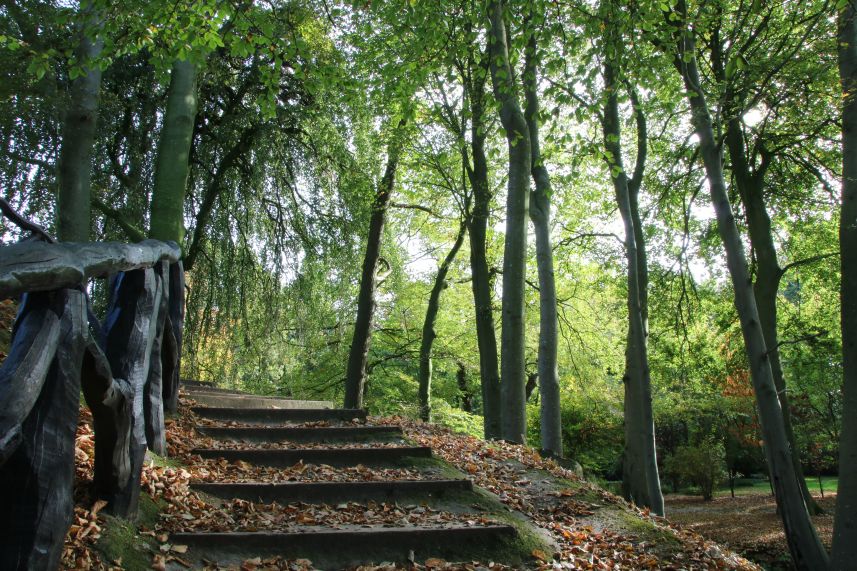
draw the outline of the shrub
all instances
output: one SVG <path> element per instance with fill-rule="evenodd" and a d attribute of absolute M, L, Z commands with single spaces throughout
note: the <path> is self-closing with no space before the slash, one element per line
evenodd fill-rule
<path fill-rule="evenodd" d="M 725 461 L 725 449 L 721 442 L 709 437 L 705 439 L 695 446 L 681 446 L 676 449 L 675 453 L 665 459 L 664 466 L 664 477 L 669 480 L 676 479 L 689 485 L 698 487 L 704 500 L 708 501 L 712 499 L 715 486 L 722 482 L 726 478 Z"/>

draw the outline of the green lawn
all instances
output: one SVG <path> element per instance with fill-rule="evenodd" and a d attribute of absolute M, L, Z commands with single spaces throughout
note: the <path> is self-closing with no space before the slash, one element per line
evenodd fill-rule
<path fill-rule="evenodd" d="M 735 495 L 756 494 L 771 494 L 770 484 L 767 479 L 755 478 L 741 478 L 736 480 L 735 489 Z M 822 478 L 822 482 L 825 495 L 837 491 L 838 477 L 832 477 L 826 476 Z M 816 494 L 820 494 L 819 483 L 817 477 L 811 477 L 806 479 L 808 487 L 811 493 Z M 715 494 L 717 496 L 726 496 L 730 495 L 730 490 L 728 481 L 719 486 Z M 695 494 L 699 491 L 692 488 L 686 488 L 679 491 L 680 494 Z M 671 488 L 665 486 L 664 493 L 667 494 L 673 493 Z"/>

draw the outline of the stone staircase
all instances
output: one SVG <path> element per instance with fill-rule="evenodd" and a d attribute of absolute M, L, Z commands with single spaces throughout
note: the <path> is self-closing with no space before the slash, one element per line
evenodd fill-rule
<path fill-rule="evenodd" d="M 400 427 L 366 424 L 366 411 L 333 408 L 332 403 L 323 401 L 300 401 L 253 396 L 186 381 L 182 391 L 200 405 L 192 409 L 207 425 L 197 427 L 198 433 L 223 442 L 224 447 L 198 448 L 191 452 L 203 458 L 287 469 L 297 464 L 348 467 L 406 468 L 418 471 L 419 479 L 396 480 L 294 481 L 224 481 L 192 483 L 191 487 L 212 502 L 230 502 L 237 499 L 266 504 L 309 506 L 313 504 L 342 505 L 358 502 L 369 509 L 384 509 L 406 503 L 463 513 L 473 509 L 480 497 L 464 475 L 452 476 L 432 458 L 432 449 L 407 442 Z M 169 541 L 189 547 L 186 560 L 201 568 L 206 561 L 233 566 L 249 559 L 279 557 L 285 560 L 309 559 L 316 568 L 341 569 L 363 564 L 387 562 L 405 563 L 433 558 L 469 561 L 480 557 L 487 558 L 517 540 L 516 527 L 504 523 L 452 522 L 435 525 L 418 525 L 405 523 L 376 525 L 307 525 L 282 531 L 187 532 L 171 534 Z"/>

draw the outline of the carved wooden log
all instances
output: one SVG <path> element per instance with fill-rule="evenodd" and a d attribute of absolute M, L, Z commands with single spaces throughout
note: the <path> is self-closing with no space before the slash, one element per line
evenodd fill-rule
<path fill-rule="evenodd" d="M 155 332 L 151 352 L 148 376 L 144 390 L 143 400 L 146 438 L 148 447 L 151 451 L 163 456 L 166 452 L 163 398 L 163 351 L 164 333 L 169 305 L 169 280 L 170 268 L 168 262 L 159 262 L 153 269 L 161 294 L 158 303 L 155 308 L 156 314 L 152 319 Z"/>
<path fill-rule="evenodd" d="M 133 396 L 131 412 L 131 426 L 129 448 L 130 475 L 124 485 L 116 481 L 109 490 L 102 490 L 103 496 L 109 501 L 108 508 L 114 515 L 133 518 L 136 514 L 140 490 L 141 472 L 146 446 L 144 407 L 144 392 L 149 373 L 150 359 L 157 325 L 156 310 L 159 305 L 162 292 L 154 271 L 150 267 L 118 274 L 111 284 L 111 301 L 104 327 L 106 343 L 106 354 L 116 383 Z"/>
<path fill-rule="evenodd" d="M 14 453 L 22 438 L 21 426 L 36 402 L 40 393 L 58 345 L 60 336 L 60 319 L 63 309 L 58 303 L 58 295 L 47 293 L 29 294 L 20 307 L 13 333 L 13 341 L 9 354 L 0 369 L 0 467 Z"/>
<path fill-rule="evenodd" d="M 122 488 L 126 485 L 130 474 L 130 444 L 133 394 L 128 384 L 115 382 L 106 356 L 94 338 L 89 335 L 83 361 L 81 380 L 83 392 L 93 417 L 95 437 L 95 467 L 93 484 L 95 496 L 106 499 L 110 496 L 111 490 Z"/>
<path fill-rule="evenodd" d="M 169 321 L 172 328 L 172 338 L 167 336 L 166 345 L 170 350 L 169 359 L 173 362 L 172 375 L 164 375 L 164 387 L 163 400 L 165 411 L 175 413 L 178 409 L 178 401 L 183 335 L 183 328 L 185 313 L 184 297 L 185 293 L 185 279 L 182 261 L 172 264 L 170 269 L 169 294 Z"/>
<path fill-rule="evenodd" d="M 69 242 L 53 244 L 42 242 L 27 242 L 0 247 L 0 299 L 14 297 L 28 291 L 47 291 L 65 287 L 76 287 L 89 278 L 105 276 L 114 273 L 149 267 L 162 260 L 174 263 L 180 259 L 180 250 L 176 243 L 146 240 L 137 244 L 109 243 L 73 243 Z"/>
<path fill-rule="evenodd" d="M 80 374 L 85 345 L 86 303 L 84 294 L 77 290 L 61 290 L 47 294 L 29 295 L 26 304 L 61 307 L 59 345 L 35 403 L 22 425 L 22 439 L 16 450 L 0 469 L 0 502 L 3 512 L 0 522 L 0 537 L 2 541 L 0 552 L 0 568 L 13 570 L 52 570 L 58 567 L 64 540 L 73 512 L 74 442 L 79 412 Z M 39 323 L 24 320 L 16 332 L 16 338 L 26 337 L 28 327 L 41 327 Z M 45 345 L 45 353 L 53 353 L 52 345 Z"/>

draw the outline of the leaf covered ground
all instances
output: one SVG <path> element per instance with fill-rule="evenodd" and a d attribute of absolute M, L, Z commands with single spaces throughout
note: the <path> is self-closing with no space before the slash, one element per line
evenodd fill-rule
<path fill-rule="evenodd" d="M 735 497 L 721 496 L 707 502 L 697 496 L 679 495 L 667 495 L 666 507 L 670 520 L 716 541 L 773 569 L 792 569 L 781 520 L 776 511 L 776 503 L 771 493 L 742 493 Z M 832 535 L 835 495 L 828 494 L 825 498 L 815 497 L 826 513 L 812 517 L 813 521 L 823 542 L 829 547 Z"/>
<path fill-rule="evenodd" d="M 436 456 L 449 464 L 440 470 L 416 467 L 368 468 L 361 466 L 345 468 L 299 464 L 286 469 L 258 467 L 247 463 L 205 460 L 191 454 L 191 449 L 213 447 L 216 441 L 199 434 L 194 428 L 202 423 L 190 410 L 189 401 L 183 400 L 179 416 L 167 422 L 170 462 L 154 457 L 148 458 L 143 475 L 144 503 L 158 506 L 158 513 L 141 520 L 130 539 L 130 555 L 122 555 L 108 544 L 111 528 L 121 524 L 105 515 L 103 502 L 96 502 L 87 494 L 93 470 L 93 436 L 88 412 L 83 410 L 77 438 L 75 507 L 74 522 L 67 536 L 62 566 L 68 569 L 177 568 L 197 566 L 187 555 L 187 547 L 170 543 L 170 533 L 180 531 L 290 530 L 309 527 L 443 525 L 478 525 L 494 522 L 496 514 L 484 513 L 478 504 L 434 507 L 424 503 L 344 502 L 338 505 L 293 503 L 285 504 L 262 504 L 240 500 L 214 501 L 189 489 L 190 481 L 324 481 L 441 478 L 459 472 L 495 497 L 510 511 L 525 519 L 544 535 L 544 548 L 533 549 L 525 562 L 514 567 L 533 569 L 759 569 L 755 565 L 691 531 L 681 529 L 627 505 L 624 501 L 540 456 L 533 449 L 502 443 L 488 443 L 434 426 L 400 418 L 369 419 L 370 424 L 401 424 L 409 441 L 432 447 Z M 501 570 L 512 568 L 502 561 L 449 562 L 434 558 L 413 561 L 404 566 L 385 563 L 359 568 L 365 571 L 387 569 Z M 208 569 L 314 569 L 312 561 L 251 558 L 232 568 L 209 560 Z"/>

